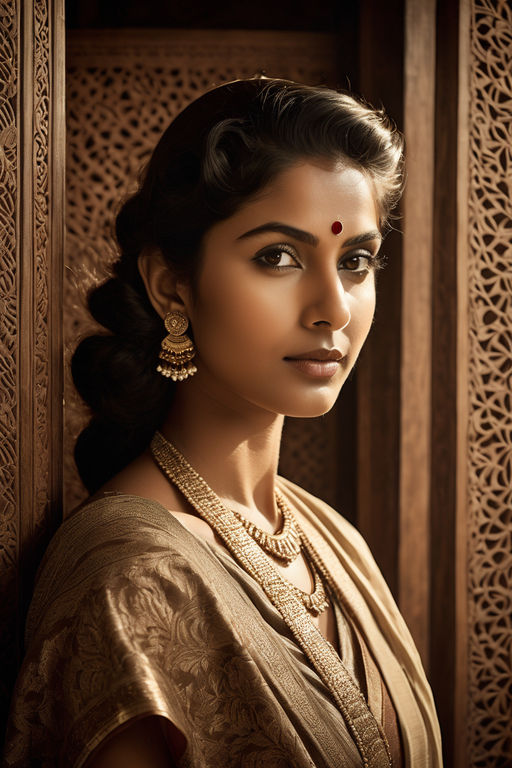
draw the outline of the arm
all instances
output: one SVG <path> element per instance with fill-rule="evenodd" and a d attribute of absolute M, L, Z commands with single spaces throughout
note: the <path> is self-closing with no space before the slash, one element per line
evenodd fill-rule
<path fill-rule="evenodd" d="M 97 748 L 86 763 L 86 768 L 176 768 L 177 762 L 185 750 L 186 741 L 182 733 L 172 724 L 163 718 L 152 716 L 128 724 L 118 729 Z"/>

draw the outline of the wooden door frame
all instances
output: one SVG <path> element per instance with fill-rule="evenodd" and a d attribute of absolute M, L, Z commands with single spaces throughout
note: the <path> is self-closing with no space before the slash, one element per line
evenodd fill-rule
<path fill-rule="evenodd" d="M 65 72 L 64 0 L 7 1 L 3 4 L 1 53 L 5 71 L 0 127 L 3 155 L 1 208 L 3 236 L 0 264 L 2 275 L 2 369 L 0 373 L 2 448 L 2 527 L 0 531 L 0 560 L 2 613 L 0 663 L 3 671 L 0 698 L 1 719 L 4 723 L 11 689 L 23 648 L 22 634 L 25 614 L 37 563 L 60 519 L 62 510 L 62 399 L 63 395 L 62 330 L 62 280 L 64 244 Z"/>
<path fill-rule="evenodd" d="M 378 300 L 385 304 L 363 357 L 359 380 L 359 462 L 360 470 L 358 522 L 392 588 L 417 645 L 435 694 L 442 730 L 446 765 L 467 766 L 465 722 L 467 665 L 467 593 L 466 578 L 467 474 L 467 223 L 468 161 L 467 156 L 468 42 L 470 31 L 470 0 L 396 0 L 384 6 L 376 0 L 367 0 L 362 4 L 360 90 L 373 102 L 383 101 L 403 129 L 406 137 L 407 179 L 398 226 L 404 234 L 400 243 L 392 245 L 393 274 Z M 402 101 L 397 101 L 396 82 L 403 81 Z M 383 385 L 381 370 L 386 365 L 388 373 Z"/>

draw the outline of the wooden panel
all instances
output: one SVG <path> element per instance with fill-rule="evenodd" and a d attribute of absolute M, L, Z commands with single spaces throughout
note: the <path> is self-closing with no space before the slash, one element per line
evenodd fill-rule
<path fill-rule="evenodd" d="M 19 97 L 18 21 L 15 1 L 3 4 L 0 19 L 0 52 L 2 72 L 2 102 L 0 112 L 0 148 L 2 159 L 0 166 L 0 344 L 0 384 L 1 400 L 0 423 L 1 434 L 0 447 L 0 482 L 2 525 L 0 532 L 0 606 L 1 610 L 0 641 L 0 719 L 4 720 L 13 678 L 12 667 L 17 661 L 17 566 L 16 562 L 19 530 L 18 506 L 18 473 L 17 412 L 18 358 L 17 266 L 16 253 L 17 231 L 17 182 L 19 127 L 17 120 L 17 104 Z"/>
<path fill-rule="evenodd" d="M 376 314 L 374 324 L 357 365 L 357 524 L 367 541 L 390 587 L 397 598 L 399 581 L 398 564 L 399 522 L 398 487 L 400 408 L 400 346 L 402 245 L 399 231 L 393 231 L 383 243 L 383 252 L 388 259 L 388 266 L 378 277 Z M 357 87 L 367 99 L 378 107 L 382 104 L 398 126 L 402 129 L 403 97 L 401 86 L 403 75 L 403 2 L 399 0 L 383 3 L 378 0 L 366 0 L 362 3 L 359 35 L 360 73 Z M 400 230 L 400 221 L 394 226 Z"/>
<path fill-rule="evenodd" d="M 458 0 L 447 0 L 438 6 L 436 58 L 435 143 L 435 195 L 433 224 L 432 285 L 432 342 L 430 522 L 430 648 L 429 665 L 430 681 L 435 693 L 438 712 L 443 731 L 444 760 L 447 765 L 454 765 L 454 705 L 456 685 L 455 599 L 456 531 L 457 432 L 460 415 L 457 409 L 457 349 L 458 317 L 457 262 L 458 221 L 457 214 L 458 169 L 459 15 Z"/>
<path fill-rule="evenodd" d="M 430 479 L 431 359 L 432 349 L 431 330 L 434 164 L 435 27 L 436 23 L 436 0 L 409 0 L 406 5 L 405 80 L 405 131 L 407 146 L 407 185 L 404 198 L 404 238 L 401 402 L 400 527 L 400 607 L 412 633 L 427 670 L 429 658 L 429 594 L 430 550 L 429 545 Z"/>
<path fill-rule="evenodd" d="M 456 492 L 455 586 L 455 669 L 453 734 L 454 768 L 467 768 L 469 761 L 467 737 L 468 685 L 468 584 L 467 559 L 468 533 L 467 529 L 468 511 L 468 457 L 469 375 L 468 247 L 469 147 L 469 81 L 471 0 L 461 0 L 459 10 L 459 69 L 458 115 L 457 136 L 458 148 L 457 167 L 457 339 L 457 409 Z"/>
<path fill-rule="evenodd" d="M 469 409 L 467 553 L 468 579 L 468 679 L 467 730 L 469 764 L 475 768 L 495 768 L 512 764 L 512 355 L 512 84 L 512 5 L 506 0 L 472 0 L 471 11 L 469 134 L 469 242 L 467 279 L 469 302 Z"/>
<path fill-rule="evenodd" d="M 2 165 L 7 194 L 2 198 L 2 225 L 5 235 L 2 251 L 1 297 L 5 310 L 0 313 L 6 357 L 2 353 L 2 410 L 1 414 L 3 465 L 2 503 L 3 513 L 0 548 L 2 583 L 2 711 L 6 709 L 9 693 L 21 651 L 24 616 L 38 560 L 61 516 L 62 420 L 62 360 L 60 300 L 62 279 L 64 122 L 63 83 L 63 5 L 60 0 L 31 2 L 5 4 L 1 21 L 3 28 L 2 44 L 7 52 L 7 100 L 0 115 L 3 125 L 0 133 L 6 160 Z"/>

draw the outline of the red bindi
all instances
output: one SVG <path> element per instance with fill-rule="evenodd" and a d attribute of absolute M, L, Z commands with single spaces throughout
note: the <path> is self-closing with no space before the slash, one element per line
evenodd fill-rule
<path fill-rule="evenodd" d="M 343 225 L 341 221 L 337 220 L 332 223 L 331 228 L 333 234 L 338 235 L 342 232 L 343 228 Z"/>

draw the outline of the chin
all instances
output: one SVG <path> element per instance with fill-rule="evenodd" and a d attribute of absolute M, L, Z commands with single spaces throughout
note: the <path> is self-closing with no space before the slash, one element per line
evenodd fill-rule
<path fill-rule="evenodd" d="M 283 415 L 287 417 L 308 419 L 306 418 L 316 418 L 325 415 L 332 409 L 336 402 L 337 398 L 335 398 L 330 398 L 328 402 L 325 401 L 314 403 L 310 401 L 306 403 L 297 403 L 294 407 L 290 407 L 290 403 L 283 413 Z"/>

